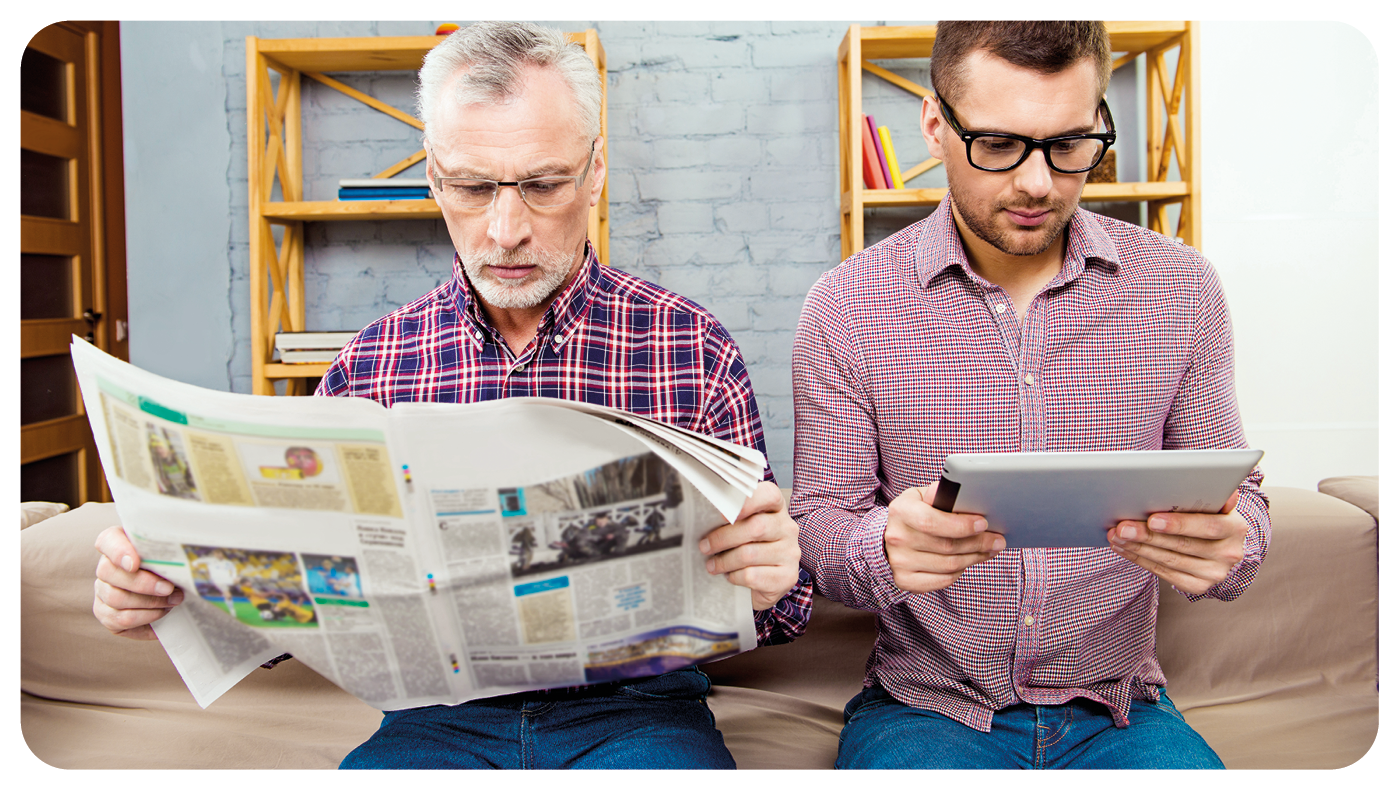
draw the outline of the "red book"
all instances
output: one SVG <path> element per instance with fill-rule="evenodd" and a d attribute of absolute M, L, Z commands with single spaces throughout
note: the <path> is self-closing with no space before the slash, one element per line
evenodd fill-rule
<path fill-rule="evenodd" d="M 889 188 L 883 181 L 883 172 L 879 164 L 879 155 L 871 129 L 869 116 L 863 116 L 863 122 L 861 126 L 862 134 L 863 162 L 863 178 L 866 188 L 873 189 Z"/>
<path fill-rule="evenodd" d="M 883 188 L 889 189 L 893 188 L 893 180 L 889 171 L 888 160 L 877 128 L 871 116 L 865 115 L 865 120 L 876 151 L 878 167 L 882 175 L 883 183 Z"/>

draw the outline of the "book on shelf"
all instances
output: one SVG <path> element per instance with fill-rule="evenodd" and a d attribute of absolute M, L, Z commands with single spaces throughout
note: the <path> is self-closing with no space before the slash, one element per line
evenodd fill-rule
<path fill-rule="evenodd" d="M 884 151 L 875 122 L 871 116 L 866 115 L 865 119 L 871 133 L 876 152 L 877 167 L 882 173 L 883 188 L 889 189 L 893 187 L 893 183 Z"/>
<path fill-rule="evenodd" d="M 339 353 L 340 349 L 313 349 L 315 350 L 280 351 L 280 362 L 285 363 L 297 364 L 310 363 L 324 363 L 333 361 Z"/>
<path fill-rule="evenodd" d="M 885 188 L 882 171 L 878 163 L 878 152 L 875 146 L 872 131 L 868 122 L 870 116 L 863 116 L 862 127 L 862 147 L 863 179 L 867 189 L 880 189 Z"/>
<path fill-rule="evenodd" d="M 892 189 L 905 189 L 904 185 L 888 126 L 878 126 L 877 130 L 884 156 L 884 160 L 890 177 Z"/>
<path fill-rule="evenodd" d="M 431 199 L 431 190 L 427 188 L 409 188 L 405 189 L 393 188 L 340 188 L 338 192 L 338 200 L 382 200 L 405 199 Z"/>
<path fill-rule="evenodd" d="M 337 352 L 356 335 L 358 331 L 308 331 L 306 332 L 281 332 L 276 334 L 274 340 L 274 347 L 279 351 L 293 351 L 326 350 Z"/>
<path fill-rule="evenodd" d="M 381 200 L 404 199 L 426 199 L 431 197 L 430 185 L 427 178 L 346 178 L 339 181 L 338 200 Z"/>

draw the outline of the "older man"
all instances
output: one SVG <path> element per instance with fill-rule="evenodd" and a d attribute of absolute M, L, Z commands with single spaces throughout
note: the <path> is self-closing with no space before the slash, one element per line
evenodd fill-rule
<path fill-rule="evenodd" d="M 936 96 L 924 100 L 921 125 L 930 152 L 946 166 L 950 195 L 931 216 L 827 272 L 809 293 L 795 343 L 796 454 L 793 511 L 800 521 L 803 561 L 823 595 L 878 614 L 881 624 L 862 692 L 847 704 L 838 768 L 1220 767 L 1219 758 L 1171 705 L 1153 646 L 1159 577 L 1193 598 L 1234 599 L 1251 582 L 1268 546 L 1269 517 L 1257 470 L 1245 480 L 1224 514 L 1163 513 L 1108 529 L 1101 548 L 1010 550 L 985 518 L 935 510 L 932 493 L 951 452 L 1148 450 L 1246 447 L 1234 393 L 1232 332 L 1221 286 L 1211 265 L 1193 249 L 1149 231 L 1087 212 L 1077 206 L 1087 175 L 1115 139 L 1105 94 L 1112 65 L 1103 23 L 945 22 L 939 25 L 929 67 Z"/>
<path fill-rule="evenodd" d="M 591 61 L 559 32 L 527 24 L 481 23 L 454 33 L 429 54 L 420 73 L 419 112 L 425 126 L 427 173 L 457 253 L 449 282 L 365 328 L 330 367 L 317 394 L 368 397 L 387 405 L 400 401 L 470 402 L 517 396 L 548 396 L 616 407 L 764 450 L 756 401 L 739 351 L 723 327 L 704 308 L 632 276 L 600 265 L 586 237 L 588 211 L 600 198 L 607 166 L 600 129 L 601 85 Z M 705 702 L 709 681 L 693 668 L 633 681 L 510 695 L 464 703 L 387 712 L 376 734 L 346 757 L 341 767 L 466 768 L 734 768 Z M 785 642 L 801 634 L 810 613 L 812 587 L 799 570 L 796 530 L 770 474 L 733 525 L 721 526 L 699 542 L 710 572 L 750 589 L 760 644 Z M 150 637 L 149 624 L 182 598 L 166 581 L 144 571 L 120 528 L 101 535 L 95 613 L 107 628 L 125 636 Z M 510 448 L 477 448 L 482 452 L 508 452 Z"/>

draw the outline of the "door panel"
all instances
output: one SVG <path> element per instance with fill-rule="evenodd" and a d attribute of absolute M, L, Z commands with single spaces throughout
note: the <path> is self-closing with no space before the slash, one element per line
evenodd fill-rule
<path fill-rule="evenodd" d="M 127 358 L 124 331 L 126 315 L 122 183 L 118 31 L 116 22 L 64 22 L 46 27 L 32 38 L 21 61 L 20 142 L 21 151 L 20 252 L 21 498 L 63 501 L 74 508 L 86 501 L 109 499 L 68 354 L 71 335 L 83 337 L 121 358 Z"/>

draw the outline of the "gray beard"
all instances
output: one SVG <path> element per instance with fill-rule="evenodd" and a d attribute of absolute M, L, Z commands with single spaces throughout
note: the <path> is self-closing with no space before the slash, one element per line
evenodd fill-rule
<path fill-rule="evenodd" d="M 463 273 L 481 298 L 492 306 L 503 309 L 520 309 L 537 307 L 551 297 L 565 281 L 572 267 L 573 256 L 570 252 L 544 253 L 531 249 L 497 250 L 470 258 L 461 258 Z M 492 274 L 487 266 L 532 265 L 536 267 L 532 274 L 521 280 L 503 280 Z"/>

